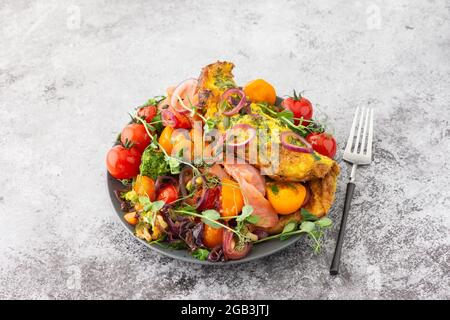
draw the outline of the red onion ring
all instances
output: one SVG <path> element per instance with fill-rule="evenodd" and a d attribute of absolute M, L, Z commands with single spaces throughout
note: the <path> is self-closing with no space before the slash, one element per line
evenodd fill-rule
<path fill-rule="evenodd" d="M 182 100 L 184 95 L 185 95 L 189 98 L 191 103 L 193 103 L 193 99 L 198 84 L 198 80 L 193 78 L 189 78 L 181 82 L 174 90 L 172 94 L 170 103 L 173 109 L 177 112 L 181 114 L 185 114 L 190 112 L 192 111 L 181 106 L 178 108 L 179 101 L 178 98 L 179 96 Z M 185 89 L 190 89 L 189 93 L 184 91 L 188 91 Z M 191 88 L 188 87 L 191 86 Z"/>
<path fill-rule="evenodd" d="M 245 93 L 241 90 L 236 88 L 231 88 L 233 89 L 229 89 L 223 93 L 220 103 L 222 103 L 229 100 L 228 99 L 232 96 L 230 95 L 236 94 L 240 96 L 241 98 L 238 104 L 230 110 L 228 111 L 223 111 L 222 113 L 227 116 L 231 116 L 239 112 L 246 103 L 247 102 Z"/>
<path fill-rule="evenodd" d="M 248 255 L 248 254 L 252 248 L 252 243 L 245 243 L 243 249 L 241 250 L 236 250 L 236 243 L 234 237 L 234 233 L 230 231 L 225 229 L 224 231 L 223 229 L 223 249 L 224 257 L 228 260 L 238 260 L 243 258 Z"/>
<path fill-rule="evenodd" d="M 209 209 L 213 209 L 217 207 L 217 200 L 220 196 L 221 188 L 219 187 L 208 188 L 206 178 L 202 175 L 198 176 L 194 176 L 191 181 L 192 185 L 196 187 L 196 180 L 200 177 L 202 181 L 202 188 L 200 197 L 197 199 L 195 207 L 197 211 L 203 211 Z"/>
<path fill-rule="evenodd" d="M 177 120 L 174 114 L 170 111 L 166 109 L 161 111 L 161 118 L 164 126 L 175 127 L 177 123 Z"/>
<path fill-rule="evenodd" d="M 160 176 L 156 179 L 155 186 L 155 193 L 158 194 L 160 189 L 164 185 L 167 180 L 171 182 L 177 189 L 178 192 L 178 184 L 177 180 L 174 177 L 170 176 Z"/>
<path fill-rule="evenodd" d="M 252 125 L 244 124 L 237 124 L 232 128 L 227 130 L 225 137 L 225 139 L 227 146 L 234 147 L 238 147 L 243 146 L 247 144 L 255 138 L 256 134 L 256 129 L 251 126 Z M 232 136 L 234 130 L 246 130 L 249 135 L 249 136 L 245 141 L 236 143 L 232 142 L 229 141 Z"/>
<path fill-rule="evenodd" d="M 308 143 L 306 139 L 295 133 L 290 131 L 286 131 L 281 133 L 280 140 L 282 145 L 288 150 L 297 152 L 308 153 L 313 153 L 313 149 L 311 145 Z M 288 138 L 293 138 L 299 140 L 305 146 L 299 146 L 289 143 Z"/>

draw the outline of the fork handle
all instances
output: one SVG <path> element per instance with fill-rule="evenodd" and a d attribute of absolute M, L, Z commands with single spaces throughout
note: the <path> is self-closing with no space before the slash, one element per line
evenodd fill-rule
<path fill-rule="evenodd" d="M 342 218 L 339 232 L 335 250 L 332 262 L 330 269 L 330 275 L 337 275 L 339 272 L 340 259 L 345 232 L 348 214 L 350 210 L 351 204 L 351 200 L 352 200 L 355 187 L 355 183 L 349 182 L 347 185 L 347 187 L 344 206 Z"/>

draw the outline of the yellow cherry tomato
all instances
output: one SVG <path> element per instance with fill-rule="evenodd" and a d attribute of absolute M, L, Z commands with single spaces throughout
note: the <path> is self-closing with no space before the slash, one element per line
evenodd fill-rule
<path fill-rule="evenodd" d="M 232 180 L 226 178 L 222 179 L 221 196 L 221 206 L 222 204 L 221 216 L 225 217 L 234 216 L 238 215 L 240 211 L 241 212 L 244 205 L 244 200 L 241 192 L 239 186 L 239 184 Z"/>
<path fill-rule="evenodd" d="M 204 224 L 203 235 L 203 242 L 205 246 L 212 249 L 213 248 L 217 246 L 222 244 L 223 238 L 223 228 L 214 228 L 206 224 Z"/>
<path fill-rule="evenodd" d="M 274 87 L 269 83 L 262 79 L 257 79 L 251 81 L 247 83 L 243 89 L 247 97 L 253 102 L 266 102 L 274 106 L 276 99 L 276 93 Z"/>
<path fill-rule="evenodd" d="M 136 178 L 135 183 L 134 181 L 133 189 L 138 195 L 143 196 L 147 195 L 151 201 L 154 201 L 156 196 L 155 191 L 155 185 L 154 181 L 150 177 L 139 175 Z"/>
<path fill-rule="evenodd" d="M 291 214 L 295 212 L 300 209 L 305 199 L 307 193 L 306 189 L 303 185 L 299 183 L 281 182 L 276 182 L 272 183 L 269 183 L 266 185 L 267 197 L 272 206 L 278 214 L 284 215 Z"/>
<path fill-rule="evenodd" d="M 171 139 L 172 134 L 174 129 L 172 127 L 166 126 L 162 132 L 158 140 L 159 143 L 162 148 L 169 154 L 171 153 L 173 147 Z"/>

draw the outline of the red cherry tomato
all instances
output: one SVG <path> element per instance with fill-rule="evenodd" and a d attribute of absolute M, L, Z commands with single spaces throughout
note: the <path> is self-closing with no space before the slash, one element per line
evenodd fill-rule
<path fill-rule="evenodd" d="M 164 127 L 165 126 L 169 126 L 175 129 L 181 128 L 182 129 L 190 129 L 192 126 L 190 119 L 185 115 L 181 114 L 177 112 L 172 108 L 167 108 L 169 109 L 164 109 L 161 114 L 162 119 Z"/>
<path fill-rule="evenodd" d="M 146 122 L 150 123 L 157 113 L 157 107 L 155 106 L 148 106 L 140 108 L 139 108 L 137 112 L 137 116 L 144 119 Z"/>
<path fill-rule="evenodd" d="M 327 133 L 310 133 L 306 138 L 306 139 L 312 146 L 315 151 L 330 158 L 334 157 L 336 153 L 336 141 L 333 136 Z"/>
<path fill-rule="evenodd" d="M 139 168 L 141 160 L 141 153 L 136 147 L 126 148 L 121 145 L 116 145 L 109 151 L 106 158 L 107 168 L 108 172 L 116 179 L 131 179 L 139 173 Z"/>
<path fill-rule="evenodd" d="M 174 115 L 176 119 L 176 124 L 174 128 L 190 129 L 192 127 L 191 123 L 189 119 L 186 115 L 181 114 L 177 112 L 174 112 Z"/>
<path fill-rule="evenodd" d="M 150 144 L 151 140 L 143 124 L 132 123 L 128 125 L 122 130 L 121 135 L 121 141 L 124 146 L 131 144 L 134 146 L 142 153 L 149 144 Z"/>
<path fill-rule="evenodd" d="M 169 204 L 173 202 L 178 199 L 178 192 L 175 186 L 171 184 L 170 184 L 163 186 L 160 190 L 158 194 L 157 200 L 161 200 L 165 202 L 167 204 Z"/>
<path fill-rule="evenodd" d="M 295 118 L 302 118 L 306 120 L 310 120 L 313 115 L 313 108 L 311 102 L 307 99 L 301 96 L 302 95 L 297 95 L 294 90 L 294 96 L 287 98 L 282 101 L 282 106 L 286 109 L 291 110 Z M 310 123 L 307 121 L 302 121 L 302 125 L 306 126 Z M 295 119 L 294 122 L 297 126 L 299 124 L 300 120 Z"/>

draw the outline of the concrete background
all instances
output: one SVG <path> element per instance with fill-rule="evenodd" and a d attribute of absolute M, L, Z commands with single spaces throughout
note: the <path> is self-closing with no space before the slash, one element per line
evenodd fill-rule
<path fill-rule="evenodd" d="M 65 299 L 84 298 L 185 298 L 376 299 L 450 299 L 450 180 L 449 176 L 450 126 L 450 1 L 192 1 L 0 1 L 0 298 L 61 298 Z M 105 154 L 121 128 L 128 120 L 127 111 L 185 78 L 198 75 L 201 67 L 218 59 L 230 60 L 236 64 L 235 75 L 240 84 L 259 76 L 273 83 L 280 95 L 289 94 L 293 88 L 303 89 L 322 115 L 326 114 L 340 144 L 338 159 L 343 167 L 336 202 L 330 215 L 337 223 L 327 236 L 323 253 L 314 256 L 304 240 L 280 253 L 254 263 L 223 267 L 203 267 L 175 261 L 150 251 L 127 234 L 113 213 L 105 185 Z M 358 171 L 357 186 L 342 259 L 342 275 L 332 278 L 328 273 L 341 213 L 349 167 L 340 160 L 354 108 L 369 104 L 376 109 L 375 153 L 373 165 Z"/>

